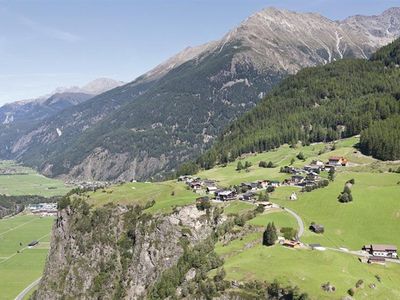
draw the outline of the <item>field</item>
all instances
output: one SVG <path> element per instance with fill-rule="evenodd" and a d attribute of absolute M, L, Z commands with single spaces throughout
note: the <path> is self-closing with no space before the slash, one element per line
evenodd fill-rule
<path fill-rule="evenodd" d="M 11 196 L 26 195 L 38 195 L 47 197 L 66 194 L 70 190 L 62 181 L 45 177 L 37 173 L 37 172 L 30 168 L 19 165 L 11 161 L 0 161 L 0 194 L 13 195 Z"/>
<path fill-rule="evenodd" d="M 323 150 L 328 147 L 322 143 L 294 149 L 283 145 L 278 150 L 245 157 L 241 161 L 250 161 L 253 165 L 248 172 L 235 170 L 238 161 L 229 164 L 225 167 L 219 167 L 199 173 L 202 178 L 216 179 L 223 185 L 227 186 L 244 182 L 262 179 L 272 179 L 283 180 L 291 175 L 279 173 L 280 167 L 287 165 L 301 151 L 306 157 L 305 161 L 295 159 L 294 166 L 301 167 L 314 159 L 325 161 L 332 155 L 344 156 L 350 160 L 350 166 L 338 170 L 334 181 L 327 187 L 307 193 L 301 193 L 298 187 L 279 187 L 270 196 L 271 201 L 281 206 L 290 208 L 302 218 L 306 229 L 301 241 L 305 243 L 319 243 L 324 246 L 335 248 L 343 247 L 358 251 L 364 244 L 376 243 L 400 245 L 400 174 L 386 172 L 390 167 L 397 169 L 399 163 L 381 162 L 361 154 L 352 146 L 358 142 L 359 138 L 355 137 L 337 142 L 333 151 Z M 400 264 L 388 264 L 384 266 L 361 264 L 356 256 L 331 250 L 321 251 L 287 249 L 278 245 L 271 247 L 261 246 L 261 233 L 251 233 L 243 238 L 233 241 L 225 247 L 217 243 L 216 251 L 225 259 L 224 268 L 227 273 L 227 279 L 244 281 L 253 279 L 271 281 L 277 279 L 285 284 L 296 285 L 315 299 L 339 299 L 346 295 L 348 289 L 354 286 L 359 279 L 364 280 L 364 287 L 356 292 L 355 299 L 400 299 Z M 278 228 L 287 226 L 297 228 L 296 220 L 286 212 L 277 209 L 257 216 L 247 223 L 264 227 L 270 222 L 274 222 Z M 355 183 L 352 187 L 353 202 L 345 204 L 339 203 L 337 199 L 347 180 L 354 178 Z M 308 227 L 312 221 L 325 225 L 325 234 L 315 234 L 309 231 Z M 331 282 L 338 289 L 333 293 L 326 293 L 321 288 L 321 284 Z M 278 167 L 270 169 L 257 167 L 260 160 L 274 162 Z M 298 201 L 289 201 L 289 196 L 294 190 L 298 196 Z M 233 204 L 234 213 L 239 213 L 242 207 L 238 204 Z M 376 285 L 375 290 L 368 287 L 372 283 Z M 376 274 L 383 282 L 377 282 Z"/>
<path fill-rule="evenodd" d="M 282 247 L 278 245 L 271 247 L 263 247 L 258 236 L 259 244 L 246 250 L 245 245 L 254 238 L 254 234 L 246 239 L 236 241 L 225 247 L 217 247 L 216 251 L 225 258 L 224 268 L 227 273 L 227 279 L 243 281 L 250 280 L 272 281 L 276 278 L 281 282 L 297 286 L 310 295 L 312 299 L 340 299 L 345 296 L 348 289 L 354 286 L 357 281 L 362 279 L 365 287 L 356 293 L 356 299 L 400 299 L 400 267 L 396 265 L 383 266 L 362 264 L 353 256 L 346 254 L 329 251 L 322 252 L 307 250 L 295 250 Z M 336 286 L 336 293 L 325 293 L 320 286 L 327 281 Z M 372 289 L 368 286 L 372 283 L 376 284 L 376 289 Z M 382 282 L 378 282 L 375 275 L 379 275 Z"/>
<path fill-rule="evenodd" d="M 52 217 L 43 217 L 24 215 L 19 215 L 14 217 L 0 220 L 0 299 L 13 299 L 27 286 L 41 276 L 47 254 L 49 249 L 51 228 L 54 220 Z M 30 249 L 26 245 L 34 240 L 38 240 L 40 244 Z"/>
<path fill-rule="evenodd" d="M 154 200 L 155 204 L 146 211 L 150 213 L 166 213 L 171 211 L 174 206 L 180 206 L 194 203 L 195 199 L 199 196 L 189 190 L 187 190 L 184 184 L 173 181 L 165 181 L 167 182 L 153 183 L 139 183 L 139 182 L 113 186 L 104 190 L 100 190 L 86 194 L 89 196 L 88 203 L 98 207 L 111 202 L 117 204 L 131 204 L 146 205 L 149 201 Z"/>

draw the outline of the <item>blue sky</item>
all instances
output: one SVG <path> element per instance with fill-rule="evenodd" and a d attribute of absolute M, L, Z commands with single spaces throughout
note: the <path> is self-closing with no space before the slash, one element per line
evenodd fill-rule
<path fill-rule="evenodd" d="M 0 1 L 0 104 L 12 101 L 30 98 L 45 94 L 60 86 L 80 85 L 99 77 L 109 77 L 125 81 L 130 81 L 187 46 L 193 46 L 219 38 L 251 14 L 263 8 L 271 6 L 306 12 L 317 12 L 332 19 L 342 19 L 353 14 L 378 14 L 391 6 L 400 6 L 400 0 L 392 1 L 379 0 L 374 1 L 362 0 L 358 1 L 340 0 L 279 0 L 145 0 L 141 1 L 99 0 L 25 0 Z"/>

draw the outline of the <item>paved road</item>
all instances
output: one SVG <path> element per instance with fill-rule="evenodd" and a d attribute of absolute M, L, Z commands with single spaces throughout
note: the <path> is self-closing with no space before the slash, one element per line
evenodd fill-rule
<path fill-rule="evenodd" d="M 41 277 L 39 278 L 33 282 L 20 293 L 15 299 L 16 300 L 23 300 L 23 299 L 27 293 L 39 283 L 41 279 Z"/>
<path fill-rule="evenodd" d="M 300 216 L 296 213 L 290 209 L 286 208 L 282 208 L 289 213 L 293 216 L 294 216 L 297 221 L 299 227 L 298 234 L 298 235 L 299 240 L 304 233 L 304 224 Z"/>
<path fill-rule="evenodd" d="M 372 256 L 371 255 L 363 251 L 342 250 L 342 249 L 335 248 L 329 247 L 325 247 L 325 248 L 330 250 L 348 254 L 360 257 L 368 258 Z M 398 264 L 400 264 L 400 260 L 399 259 L 395 259 L 385 258 L 386 261 Z"/>

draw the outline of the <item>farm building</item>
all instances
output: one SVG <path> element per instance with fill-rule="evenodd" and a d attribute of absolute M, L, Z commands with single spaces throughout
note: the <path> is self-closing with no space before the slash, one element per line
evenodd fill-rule
<path fill-rule="evenodd" d="M 307 172 L 309 172 L 320 173 L 324 168 L 323 166 L 321 167 L 322 166 L 312 165 L 307 165 L 302 168 Z"/>
<path fill-rule="evenodd" d="M 219 192 L 218 192 L 216 196 L 216 199 L 222 201 L 227 201 L 236 199 L 236 192 L 231 190 L 223 190 Z"/>
<path fill-rule="evenodd" d="M 345 157 L 333 156 L 329 158 L 328 165 L 333 166 L 346 166 L 348 162 L 348 161 Z"/>
<path fill-rule="evenodd" d="M 250 191 L 247 192 L 243 194 L 239 197 L 241 200 L 245 200 L 247 201 L 256 199 L 255 198 L 255 193 Z"/>
<path fill-rule="evenodd" d="M 33 241 L 28 244 L 28 247 L 32 247 L 36 246 L 39 242 L 36 240 Z"/>
<path fill-rule="evenodd" d="M 241 183 L 240 187 L 243 189 L 247 190 L 248 191 L 256 191 L 259 187 L 259 183 L 257 182 L 252 182 L 248 183 Z"/>
<path fill-rule="evenodd" d="M 268 184 L 269 186 L 269 181 L 267 180 L 262 180 L 258 181 L 259 188 L 263 188 L 263 189 L 267 188 Z"/>
<path fill-rule="evenodd" d="M 369 257 L 367 262 L 370 264 L 379 264 L 384 265 L 385 263 L 385 258 L 383 257 L 376 257 L 372 256 L 374 257 Z"/>
<path fill-rule="evenodd" d="M 300 242 L 296 241 L 288 240 L 284 240 L 282 243 L 283 246 L 291 248 L 299 248 L 300 246 Z"/>
<path fill-rule="evenodd" d="M 279 181 L 275 181 L 273 180 L 269 182 L 269 186 L 275 187 L 279 187 L 280 186 L 280 182 Z"/>
<path fill-rule="evenodd" d="M 292 192 L 292 193 L 289 198 L 289 199 L 293 201 L 297 200 L 297 194 L 294 192 Z"/>
<path fill-rule="evenodd" d="M 303 183 L 305 179 L 303 176 L 298 175 L 294 175 L 290 178 L 292 179 L 289 179 L 288 183 L 292 185 L 299 185 Z"/>
<path fill-rule="evenodd" d="M 363 250 L 367 252 L 373 256 L 391 258 L 398 258 L 397 251 L 397 247 L 393 245 L 392 245 L 373 244 L 369 245 L 364 245 L 362 249 Z"/>
<path fill-rule="evenodd" d="M 258 202 L 257 203 L 257 204 L 263 206 L 265 208 L 270 208 L 274 205 L 270 202 L 268 201 L 260 201 Z"/>
<path fill-rule="evenodd" d="M 202 184 L 198 181 L 194 181 L 190 183 L 190 187 L 194 190 L 198 190 L 202 188 Z"/>
<path fill-rule="evenodd" d="M 324 226 L 319 224 L 311 224 L 309 228 L 309 229 L 315 233 L 324 233 Z"/>
<path fill-rule="evenodd" d="M 196 181 L 200 179 L 201 178 L 190 176 L 192 175 L 183 175 L 178 177 L 178 181 L 184 182 L 188 184 L 194 181 Z"/>
<path fill-rule="evenodd" d="M 311 165 L 315 166 L 319 166 L 320 167 L 323 169 L 324 165 L 324 162 L 319 160 L 313 160 L 311 163 Z"/>
<path fill-rule="evenodd" d="M 211 194 L 217 191 L 219 189 L 215 186 L 208 186 L 206 189 L 207 193 Z"/>

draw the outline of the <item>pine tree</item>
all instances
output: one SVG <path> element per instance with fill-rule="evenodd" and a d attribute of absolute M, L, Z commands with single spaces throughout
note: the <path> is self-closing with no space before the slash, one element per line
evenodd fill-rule
<path fill-rule="evenodd" d="M 273 223 L 268 223 L 267 227 L 263 234 L 263 245 L 268 246 L 274 245 L 277 239 L 277 234 L 275 226 Z"/>
<path fill-rule="evenodd" d="M 244 168 L 242 163 L 240 160 L 237 164 L 236 170 L 239 171 L 240 171 Z"/>

